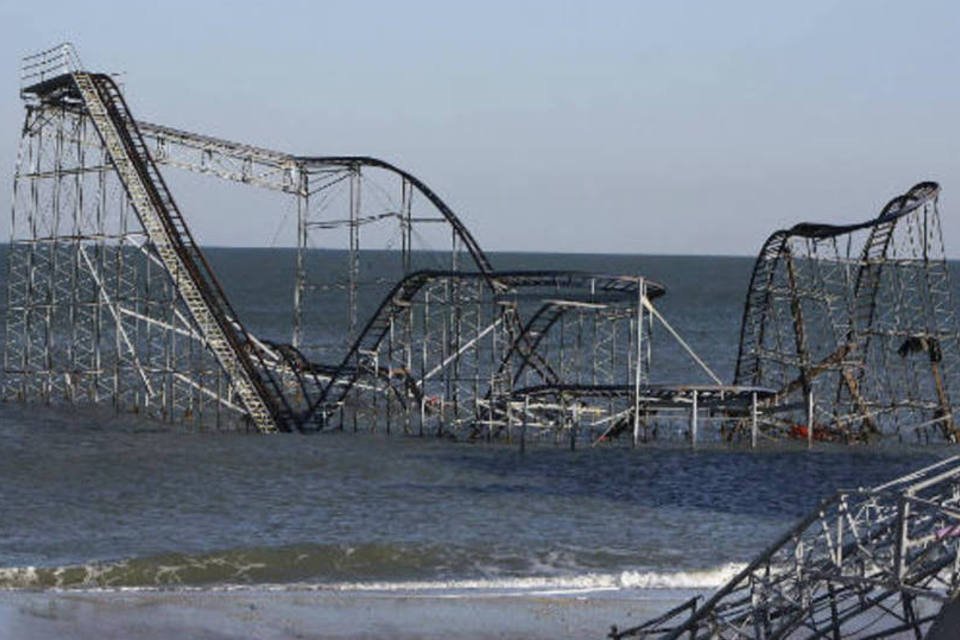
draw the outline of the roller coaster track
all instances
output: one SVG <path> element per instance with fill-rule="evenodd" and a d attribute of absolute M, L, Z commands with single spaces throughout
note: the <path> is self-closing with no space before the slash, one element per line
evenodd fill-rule
<path fill-rule="evenodd" d="M 845 383 L 838 388 L 838 399 L 845 388 L 860 406 L 863 402 L 858 392 L 866 375 L 865 357 L 869 350 L 877 307 L 877 299 L 881 284 L 882 275 L 896 224 L 905 215 L 937 197 L 940 191 L 939 184 L 932 182 L 923 182 L 914 186 L 906 193 L 891 200 L 883 209 L 877 219 L 879 223 L 871 228 L 870 235 L 864 247 L 857 276 L 854 294 L 855 306 L 851 330 L 856 336 L 857 373 L 856 382 L 850 380 L 851 376 L 845 376 Z M 950 403 L 946 389 L 939 374 L 939 369 L 935 354 L 939 352 L 939 345 L 928 347 L 935 379 L 935 387 L 940 408 L 944 415 L 949 417 Z M 953 419 L 948 417 L 941 426 L 945 436 L 955 429 Z"/>
<path fill-rule="evenodd" d="M 429 283 L 443 277 L 462 275 L 458 272 L 420 271 L 406 277 L 396 284 L 391 292 L 384 298 L 376 312 L 372 315 L 358 337 L 351 346 L 340 364 L 333 369 L 329 383 L 323 387 L 318 396 L 310 402 L 303 418 L 304 425 L 313 422 L 335 388 L 339 393 L 336 403 L 341 402 L 354 386 L 366 368 L 355 364 L 360 353 L 375 351 L 384 339 L 389 331 L 396 314 L 405 311 L 416 294 Z M 381 372 L 376 370 L 375 374 L 379 376 Z"/>
<path fill-rule="evenodd" d="M 612 294 L 616 297 L 626 297 L 636 293 L 636 282 L 617 277 L 569 272 L 546 272 L 544 275 L 554 282 L 562 278 L 566 287 L 590 288 L 592 294 L 585 296 L 548 300 L 535 312 L 521 329 L 520 333 L 502 359 L 495 377 L 500 377 L 505 371 L 514 357 L 519 356 L 520 362 L 512 376 L 514 384 L 518 383 L 527 366 L 534 366 L 544 377 L 547 382 L 556 382 L 560 378 L 551 371 L 549 365 L 538 351 L 539 345 L 550 329 L 569 309 L 584 305 L 601 304 L 607 301 L 596 294 Z M 663 295 L 666 291 L 662 286 L 651 281 L 647 281 L 647 299 L 654 299 Z"/>
<path fill-rule="evenodd" d="M 742 319 L 739 352 L 734 380 L 738 383 L 746 383 L 757 384 L 760 373 L 760 365 L 759 350 L 763 344 L 766 319 L 772 294 L 771 285 L 790 233 L 779 229 L 771 235 L 764 244 L 753 267 Z"/>
<path fill-rule="evenodd" d="M 91 119 L 128 194 L 152 246 L 177 289 L 212 353 L 229 377 L 234 390 L 254 425 L 261 432 L 288 430 L 290 410 L 276 381 L 270 376 L 262 362 L 255 364 L 249 354 L 257 352 L 251 346 L 250 336 L 244 330 L 186 224 L 147 149 L 142 136 L 117 85 L 108 75 L 76 72 L 56 77 L 24 89 L 25 95 L 35 95 L 40 101 L 81 105 Z"/>
<path fill-rule="evenodd" d="M 513 336 L 509 349 L 503 354 L 493 379 L 503 379 L 509 374 L 511 388 L 515 390 L 528 366 L 536 369 L 544 383 L 543 387 L 553 389 L 567 387 L 539 350 L 539 346 L 555 324 L 570 310 L 585 307 L 600 307 L 612 300 L 620 299 L 633 302 L 639 283 L 635 280 L 611 276 L 557 272 L 554 277 L 563 275 L 568 284 L 590 291 L 588 295 L 564 296 L 546 300 L 530 317 L 526 324 L 521 327 L 519 335 Z M 490 387 L 484 399 L 484 412 L 474 429 L 472 437 L 478 437 L 483 425 L 502 420 L 507 410 L 505 406 L 493 402 L 494 389 Z M 648 300 L 659 298 L 667 292 L 663 286 L 647 279 L 645 289 Z M 597 385 L 573 385 L 579 388 L 592 388 Z M 515 366 L 511 367 L 513 360 L 519 360 Z"/>
<path fill-rule="evenodd" d="M 845 393 L 849 395 L 862 415 L 869 416 L 869 410 L 864 401 L 861 390 L 866 372 L 865 357 L 868 351 L 877 308 L 877 299 L 880 288 L 885 259 L 888 254 L 894 230 L 903 209 L 908 212 L 939 192 L 939 186 L 934 183 L 921 183 L 912 188 L 908 193 L 893 199 L 883 208 L 863 247 L 853 293 L 854 304 L 845 351 L 843 372 L 837 388 L 837 400 L 841 401 Z M 864 422 L 872 433 L 879 433 L 879 428 L 872 418 L 866 417 Z"/>
<path fill-rule="evenodd" d="M 517 340 L 504 356 L 497 372 L 497 376 L 501 375 L 508 366 L 511 359 L 519 353 L 521 359 L 520 363 L 514 372 L 512 378 L 512 386 L 516 385 L 520 380 L 523 373 L 534 357 L 542 358 L 537 350 L 541 342 L 556 322 L 571 308 L 569 304 L 560 301 L 548 302 L 539 308 L 523 328 L 519 338 L 528 341 L 531 347 L 529 353 L 520 353 L 517 347 Z M 557 379 L 556 374 L 552 378 Z"/>
<path fill-rule="evenodd" d="M 764 244 L 754 264 L 742 319 L 739 349 L 734 379 L 736 384 L 760 384 L 762 375 L 762 352 L 771 308 L 775 276 L 782 262 L 790 259 L 789 241 L 794 238 L 818 241 L 834 238 L 869 228 L 870 234 L 861 254 L 853 293 L 855 305 L 851 318 L 855 333 L 865 342 L 874 317 L 881 272 L 895 225 L 903 217 L 921 207 L 938 195 L 940 189 L 935 183 L 925 182 L 916 185 L 905 194 L 892 199 L 875 219 L 850 225 L 833 225 L 805 222 L 773 233 Z M 867 343 L 860 345 L 840 345 L 847 353 L 865 350 Z M 850 378 L 845 382 L 852 394 L 856 395 L 856 383 Z M 806 369 L 817 369 L 817 364 L 808 363 Z M 798 352 L 798 356 L 802 362 L 807 354 Z M 794 318 L 795 324 L 802 324 L 802 318 Z M 852 331 L 849 339 L 856 340 Z M 801 372 L 801 377 L 805 377 L 807 372 Z M 802 332 L 802 325 L 796 328 Z"/>
<path fill-rule="evenodd" d="M 487 256 L 464 224 L 448 204 L 425 183 L 411 173 L 379 158 L 367 156 L 300 156 L 195 133 L 147 122 L 138 122 L 145 138 L 153 143 L 153 155 L 157 162 L 200 173 L 207 173 L 228 180 L 295 194 L 301 194 L 301 185 L 294 175 L 298 173 L 335 167 L 353 171 L 363 167 L 383 169 L 404 179 L 436 208 L 451 226 L 470 254 L 478 270 L 484 274 L 492 273 L 494 269 Z M 195 157 L 187 159 L 183 154 L 184 149 L 196 153 Z M 215 162 L 218 157 L 229 160 L 230 164 Z M 175 148 L 180 148 L 180 155 L 172 153 Z"/>
<path fill-rule="evenodd" d="M 340 175 L 371 167 L 396 174 L 439 211 L 473 259 L 478 271 L 461 277 L 484 280 L 495 296 L 513 286 L 534 286 L 565 276 L 557 273 L 496 274 L 482 249 L 450 207 L 420 179 L 388 162 L 367 156 L 298 156 L 135 120 L 111 77 L 82 71 L 78 61 L 70 60 L 72 69 L 59 75 L 50 74 L 22 90 L 23 97 L 34 96 L 39 102 L 91 119 L 148 238 L 146 250 L 163 267 L 197 326 L 196 335 L 210 348 L 252 422 L 261 431 L 306 429 L 319 406 L 335 392 L 341 401 L 362 374 L 372 371 L 353 363 L 360 351 L 378 349 L 397 306 L 409 300 L 432 278 L 459 277 L 459 272 L 410 275 L 384 300 L 339 365 L 332 367 L 310 362 L 297 347 L 258 339 L 246 332 L 187 227 L 156 165 L 167 164 L 225 179 L 304 196 L 302 176 L 313 171 L 321 176 L 321 187 L 337 181 Z M 520 338 L 510 346 L 543 374 L 545 381 L 557 382 L 556 377 L 527 344 L 530 337 L 522 332 L 517 315 L 506 314 L 507 332 Z M 285 394 L 292 373 L 297 390 L 296 397 Z M 376 370 L 375 376 L 390 378 L 394 372 Z"/>
<path fill-rule="evenodd" d="M 303 419 L 304 425 L 311 422 L 324 404 L 335 406 L 342 402 L 364 372 L 364 368 L 356 365 L 359 354 L 376 351 L 388 334 L 392 323 L 397 314 L 405 312 L 418 293 L 427 285 L 442 280 L 465 280 L 490 279 L 497 283 L 496 288 L 503 295 L 530 287 L 577 287 L 585 289 L 591 286 L 602 294 L 622 295 L 629 290 L 632 280 L 567 271 L 536 271 L 479 273 L 471 272 L 424 270 L 409 275 L 399 282 L 383 300 L 338 366 L 332 370 L 331 379 L 311 405 Z M 539 310 L 521 332 L 511 340 L 511 347 L 503 362 L 519 353 L 523 358 L 523 366 L 533 365 L 546 381 L 559 384 L 559 378 L 546 361 L 536 353 L 540 341 L 552 322 L 539 333 L 531 329 L 543 315 L 543 309 L 557 306 L 548 303 Z M 662 286 L 650 283 L 648 290 L 655 298 L 666 291 Z M 333 393 L 337 394 L 336 399 L 330 399 Z"/>
<path fill-rule="evenodd" d="M 774 391 L 766 388 L 733 386 L 650 384 L 645 383 L 639 386 L 640 401 L 657 407 L 689 407 L 688 397 L 695 389 L 698 393 L 698 400 L 703 408 L 725 408 L 733 406 L 745 407 L 749 405 L 754 393 L 764 399 L 774 396 Z M 570 398 L 607 398 L 632 399 L 637 390 L 636 385 L 557 384 L 559 385 L 539 385 L 515 389 L 510 396 L 514 399 L 555 397 L 566 396 Z"/>
<path fill-rule="evenodd" d="M 734 377 L 737 383 L 757 383 L 756 376 L 760 375 L 760 353 L 770 305 L 772 282 L 777 269 L 786 255 L 787 242 L 793 238 L 820 240 L 837 237 L 864 229 L 871 229 L 870 239 L 865 247 L 857 275 L 857 293 L 868 292 L 866 296 L 858 295 L 857 300 L 867 303 L 858 305 L 857 319 L 872 319 L 879 276 L 879 262 L 886 254 L 893 227 L 899 219 L 922 206 L 940 192 L 936 183 L 922 182 L 912 188 L 905 194 L 890 201 L 876 218 L 856 224 L 836 225 L 802 222 L 791 227 L 773 232 L 764 244 L 754 263 L 740 327 L 740 345 Z"/>
<path fill-rule="evenodd" d="M 340 166 L 353 169 L 360 167 L 371 167 L 383 169 L 399 175 L 406 180 L 435 206 L 446 219 L 468 250 L 475 263 L 485 278 L 489 278 L 494 269 L 486 255 L 461 220 L 445 202 L 423 182 L 413 175 L 383 160 L 367 156 L 317 156 L 313 157 L 298 157 L 298 161 L 308 168 L 335 166 Z"/>

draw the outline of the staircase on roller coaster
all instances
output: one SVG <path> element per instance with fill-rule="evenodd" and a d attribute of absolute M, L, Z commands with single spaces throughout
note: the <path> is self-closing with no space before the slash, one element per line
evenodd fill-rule
<path fill-rule="evenodd" d="M 107 75 L 77 71 L 49 79 L 23 89 L 23 95 L 35 95 L 41 101 L 80 101 L 109 154 L 110 160 L 124 187 L 150 243 L 150 249 L 162 263 L 208 347 L 226 373 L 250 420 L 260 432 L 291 431 L 293 412 L 283 393 L 280 381 L 269 371 L 226 297 L 213 272 L 191 234 L 172 196 L 148 151 L 134 119 L 116 83 Z"/>

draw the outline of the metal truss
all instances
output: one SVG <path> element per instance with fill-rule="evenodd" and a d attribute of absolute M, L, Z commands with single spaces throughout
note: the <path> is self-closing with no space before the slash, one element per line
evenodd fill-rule
<path fill-rule="evenodd" d="M 958 434 L 949 393 L 959 369 L 958 331 L 945 258 L 937 203 L 940 190 L 938 184 L 924 181 L 889 202 L 874 220 L 843 226 L 803 223 L 771 235 L 756 260 L 744 310 L 735 384 L 767 386 L 778 391 L 773 402 L 781 406 L 795 406 L 808 413 L 803 421 L 782 420 L 772 432 L 848 442 L 888 435 L 914 440 L 944 439 L 955 442 Z"/>
<path fill-rule="evenodd" d="M 201 274 L 191 252 L 196 250 L 184 226 L 173 239 L 177 215 L 167 196 L 126 130 L 116 126 L 128 113 L 110 77 L 77 73 L 57 76 L 23 90 L 30 97 L 16 173 L 4 358 L 6 396 L 45 401 L 98 402 L 110 398 L 117 407 L 138 408 L 165 419 L 189 418 L 218 424 L 223 411 L 241 410 L 262 431 L 276 428 L 270 409 L 264 405 L 259 375 L 251 379 L 249 358 L 236 344 L 244 334 L 227 306 L 212 310 L 218 289 L 211 272 Z M 75 115 L 74 101 L 93 105 L 85 117 Z M 56 96 L 48 103 L 41 96 Z"/>
<path fill-rule="evenodd" d="M 960 458 L 953 457 L 872 489 L 842 491 L 824 502 L 700 606 L 698 597 L 658 618 L 626 630 L 613 629 L 610 638 L 770 639 L 775 638 L 921 638 L 929 630 L 944 604 L 954 599 L 960 586 L 960 563 L 957 552 L 960 536 Z"/>
<path fill-rule="evenodd" d="M 500 402 L 506 419 L 497 425 L 513 433 L 522 446 L 527 439 L 545 435 L 558 441 L 569 441 L 572 449 L 578 441 L 587 439 L 592 446 L 621 439 L 634 445 L 659 439 L 670 439 L 672 434 L 660 432 L 674 429 L 694 446 L 710 437 L 712 423 L 719 423 L 719 428 L 712 428 L 712 436 L 727 440 L 743 427 L 749 431 L 751 447 L 757 446 L 761 421 L 760 403 L 771 399 L 772 393 L 769 389 L 719 385 L 641 384 L 544 384 L 516 389 Z"/>
<path fill-rule="evenodd" d="M 494 270 L 489 260 L 461 220 L 443 200 L 416 176 L 380 159 L 363 156 L 297 156 L 140 121 L 139 128 L 150 145 L 152 157 L 161 164 L 294 196 L 297 215 L 297 259 L 291 344 L 299 349 L 316 352 L 318 344 L 304 343 L 305 299 L 311 291 L 347 291 L 345 325 L 336 327 L 345 339 L 339 346 L 349 345 L 362 327 L 362 312 L 386 293 L 388 283 L 367 281 L 361 276 L 363 250 L 380 249 L 397 253 L 397 270 L 405 275 L 426 267 L 474 270 L 487 274 Z M 346 249 L 344 267 L 331 273 L 311 272 L 306 255 L 313 245 Z M 451 246 L 445 257 L 438 245 L 416 246 L 426 236 L 446 237 Z M 306 319 L 307 324 L 326 329 L 329 312 Z M 368 233 L 383 245 L 373 246 L 363 240 Z M 425 231 L 425 227 L 438 227 L 444 231 L 439 235 Z M 318 355 L 328 358 L 332 353 L 319 350 Z M 418 248 L 432 255 L 417 255 Z M 460 254 L 466 250 L 468 265 Z M 315 342 L 322 342 L 319 336 L 313 336 Z"/>
<path fill-rule="evenodd" d="M 638 333 L 637 299 L 641 279 L 553 271 L 549 272 L 493 272 L 497 292 L 488 288 L 484 274 L 460 272 L 418 272 L 399 283 L 374 315 L 333 376 L 334 382 L 314 404 L 318 410 L 337 413 L 337 419 L 320 421 L 329 428 L 390 428 L 399 424 L 403 432 L 473 438 L 510 437 L 512 423 L 506 405 L 518 385 L 587 381 L 624 384 L 636 374 L 637 360 L 627 354 L 636 353 L 636 335 L 647 335 L 643 326 Z M 649 282 L 648 295 L 657 296 L 664 292 L 661 286 Z M 639 369 L 646 372 L 643 356 Z M 531 317 L 524 325 L 517 319 Z"/>
<path fill-rule="evenodd" d="M 612 319 L 588 321 L 601 342 L 585 367 L 573 364 L 572 353 L 584 353 L 585 317 L 611 313 L 603 303 L 578 310 L 580 339 L 574 347 L 555 349 L 561 372 L 552 371 L 538 350 L 548 351 L 553 340 L 541 341 L 547 331 L 525 325 L 525 315 L 547 307 L 579 305 L 578 300 L 545 302 L 535 295 L 534 288 L 553 296 L 576 280 L 584 290 L 577 295 L 608 297 L 619 289 L 619 301 L 639 306 L 638 279 L 563 273 L 497 273 L 459 219 L 435 193 L 415 177 L 380 160 L 363 157 L 300 157 L 142 122 L 140 126 L 158 163 L 241 183 L 293 194 L 298 200 L 298 252 L 293 337 L 283 350 L 296 351 L 301 371 L 322 372 L 329 382 L 302 386 L 301 428 L 396 429 L 398 419 L 406 432 L 455 436 L 470 424 L 469 435 L 474 438 L 506 418 L 491 418 L 491 400 L 510 393 L 515 383 L 495 354 L 508 352 L 550 383 L 559 383 L 558 375 L 588 376 L 593 380 L 631 379 L 636 359 L 628 348 L 639 332 L 624 325 L 617 330 Z M 358 239 L 360 226 L 399 223 L 401 241 L 396 249 L 402 279 L 391 291 L 357 277 L 359 262 L 365 258 Z M 350 231 L 345 269 L 337 281 L 309 271 L 310 238 L 319 231 L 335 231 L 346 226 Z M 444 261 L 447 269 L 414 270 L 424 258 L 436 261 L 439 253 L 415 246 L 416 226 L 445 224 L 454 246 Z M 309 292 L 325 302 L 325 315 L 306 324 L 307 332 L 345 336 L 345 345 L 316 345 L 323 340 L 302 340 L 300 325 Z M 399 179 L 399 197 L 385 199 L 383 184 L 366 182 L 365 173 L 377 169 Z M 349 321 L 331 329 L 328 318 L 345 305 Z M 356 322 L 372 298 L 381 302 L 364 325 Z M 611 312 L 622 322 L 636 324 L 637 311 Z M 419 195 L 432 210 L 415 214 L 414 195 Z M 334 189 L 350 194 L 339 203 L 346 211 L 336 213 Z M 662 295 L 662 286 L 649 282 L 651 298 Z M 466 248 L 470 270 L 462 270 L 461 248 Z M 560 322 L 554 335 L 575 335 Z M 362 189 L 374 183 L 379 203 Z M 363 285 L 372 286 L 367 300 L 362 298 Z M 512 300 L 522 288 L 524 304 Z M 330 295 L 346 291 L 346 300 Z"/>
<path fill-rule="evenodd" d="M 767 389 L 727 387 L 689 348 L 652 304 L 665 288 L 642 277 L 550 271 L 498 272 L 460 219 L 439 196 L 415 176 L 384 161 L 364 156 L 299 156 L 135 120 L 111 77 L 85 72 L 69 45 L 28 58 L 23 89 L 27 112 L 16 175 L 4 357 L 4 397 L 47 402 L 112 402 L 117 408 L 200 425 L 251 425 L 259 431 L 363 430 L 477 439 L 525 439 L 542 436 L 598 443 L 629 433 L 634 444 L 655 436 L 659 424 L 680 419 L 696 444 L 698 416 L 713 417 L 726 426 L 750 424 L 756 444 L 758 401 L 768 397 Z M 236 314 L 174 200 L 159 167 L 191 171 L 223 182 L 277 193 L 297 216 L 290 333 L 254 335 Z M 711 385 L 654 389 L 650 385 L 652 327 L 659 321 L 709 376 Z"/>

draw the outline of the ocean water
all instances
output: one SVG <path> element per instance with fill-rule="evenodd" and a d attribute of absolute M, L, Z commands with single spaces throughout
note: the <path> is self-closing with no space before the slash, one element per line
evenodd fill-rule
<path fill-rule="evenodd" d="M 107 409 L 0 404 L 0 588 L 199 588 L 259 586 L 356 590 L 459 592 L 466 590 L 573 591 L 673 588 L 697 589 L 717 586 L 834 489 L 878 484 L 949 453 L 946 449 L 893 447 L 743 450 L 711 447 L 693 452 L 677 444 L 569 451 L 566 447 L 536 446 L 523 453 L 509 446 L 342 433 L 268 436 L 228 433 L 195 433 Z M 560 268 L 609 273 L 642 274 L 666 285 L 668 293 L 657 306 L 722 378 L 732 378 L 741 311 L 752 262 L 749 258 L 494 254 L 498 268 Z M 289 324 L 293 252 L 274 249 L 211 249 L 206 252 L 239 313 L 258 334 L 282 339 Z M 661 331 L 654 339 L 654 382 L 688 381 L 695 368 Z"/>

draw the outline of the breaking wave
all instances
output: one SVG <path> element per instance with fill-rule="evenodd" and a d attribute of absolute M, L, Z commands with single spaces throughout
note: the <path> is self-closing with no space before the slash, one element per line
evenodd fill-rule
<path fill-rule="evenodd" d="M 0 568 L 0 589 L 132 589 L 203 588 L 310 589 L 375 592 L 565 592 L 634 589 L 708 589 L 720 586 L 744 567 L 733 562 L 713 568 L 675 571 L 613 570 L 580 564 L 567 558 L 524 558 L 480 553 L 472 550 L 437 547 L 411 548 L 372 544 L 355 546 L 306 545 L 290 547 L 244 549 L 193 555 L 176 553 L 110 562 L 95 562 L 56 567 L 29 566 Z"/>
<path fill-rule="evenodd" d="M 495 592 L 510 591 L 532 592 L 555 591 L 586 591 L 633 589 L 713 589 L 719 587 L 739 573 L 747 565 L 735 563 L 729 563 L 713 569 L 667 572 L 626 571 L 618 573 L 590 573 L 567 576 L 431 581 L 385 583 L 379 582 L 330 584 L 328 588 L 346 591 L 392 591 L 409 592 L 432 591 L 491 591 Z"/>

